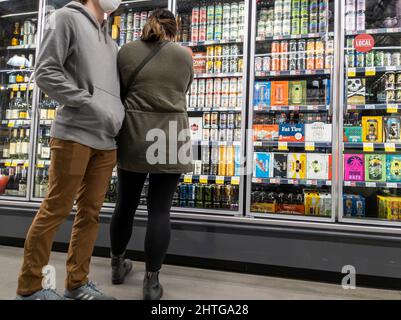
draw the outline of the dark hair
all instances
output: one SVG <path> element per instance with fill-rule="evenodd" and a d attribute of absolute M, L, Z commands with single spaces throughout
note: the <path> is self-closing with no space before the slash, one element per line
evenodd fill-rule
<path fill-rule="evenodd" d="M 177 23 L 174 14 L 170 11 L 166 9 L 155 9 L 150 15 L 143 29 L 141 37 L 142 41 L 157 41 L 164 40 L 166 37 L 173 38 L 176 36 L 177 30 Z"/>
<path fill-rule="evenodd" d="M 86 4 L 88 0 L 75 0 L 85 5 Z"/>

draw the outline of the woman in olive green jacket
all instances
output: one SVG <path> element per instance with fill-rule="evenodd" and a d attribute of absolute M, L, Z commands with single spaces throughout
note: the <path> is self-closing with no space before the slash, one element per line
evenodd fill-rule
<path fill-rule="evenodd" d="M 132 265 L 128 260 L 124 260 L 124 254 L 132 233 L 134 215 L 140 200 L 141 192 L 147 176 L 149 175 L 148 204 L 148 223 L 145 241 L 146 271 L 143 291 L 144 299 L 160 299 L 164 292 L 157 277 L 168 248 L 170 237 L 170 212 L 173 196 L 181 174 L 192 171 L 191 145 L 186 106 L 186 94 L 193 79 L 193 62 L 190 51 L 172 42 L 177 32 L 177 24 L 174 16 L 170 11 L 157 9 L 151 14 L 143 30 L 141 40 L 129 43 L 121 48 L 118 60 L 126 112 L 126 117 L 118 141 L 118 197 L 111 225 L 112 273 L 112 283 L 122 283 L 126 274 L 131 270 Z"/>

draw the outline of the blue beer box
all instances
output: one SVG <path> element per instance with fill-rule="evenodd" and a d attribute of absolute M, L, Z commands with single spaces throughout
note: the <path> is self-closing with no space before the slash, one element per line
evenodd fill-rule
<path fill-rule="evenodd" d="M 304 142 L 305 140 L 305 131 L 304 124 L 280 124 L 279 127 L 279 141 L 288 142 Z"/>
<path fill-rule="evenodd" d="M 271 153 L 263 152 L 255 152 L 254 155 L 254 177 L 257 178 L 269 178 L 271 177 L 272 167 L 272 155 Z"/>
<path fill-rule="evenodd" d="M 271 102 L 271 82 L 265 81 L 260 81 L 255 83 L 254 88 L 254 108 L 258 110 L 267 110 L 270 108 Z"/>

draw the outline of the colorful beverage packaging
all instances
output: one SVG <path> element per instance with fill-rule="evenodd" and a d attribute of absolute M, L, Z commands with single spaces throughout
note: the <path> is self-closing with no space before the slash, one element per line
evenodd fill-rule
<path fill-rule="evenodd" d="M 305 132 L 304 134 L 305 129 L 304 124 L 280 124 L 279 127 L 279 141 L 286 142 L 304 142 L 305 140 Z"/>
<path fill-rule="evenodd" d="M 383 118 L 380 116 L 363 116 L 362 119 L 362 138 L 363 142 L 383 142 Z"/>
<path fill-rule="evenodd" d="M 362 154 L 344 154 L 344 180 L 347 181 L 365 181 L 364 155 Z"/>
<path fill-rule="evenodd" d="M 272 154 L 267 152 L 255 152 L 254 155 L 254 163 L 253 176 L 256 178 L 270 178 L 272 173 Z"/>
<path fill-rule="evenodd" d="M 287 167 L 288 169 L 287 174 L 287 178 L 292 179 L 305 179 L 306 177 L 306 154 L 302 153 L 289 153 L 288 156 L 288 163 Z"/>
<path fill-rule="evenodd" d="M 377 197 L 378 205 L 378 217 L 382 219 L 393 220 L 400 220 L 401 218 L 401 198 L 399 197 L 378 195 Z"/>
<path fill-rule="evenodd" d="M 365 154 L 365 181 L 372 182 L 381 182 L 386 181 L 386 156 L 382 154 Z"/>
<path fill-rule="evenodd" d="M 386 143 L 387 142 L 395 142 L 393 143 L 401 142 L 401 117 L 399 116 L 387 116 L 385 117 L 384 118 L 385 138 Z"/>
<path fill-rule="evenodd" d="M 387 154 L 386 157 L 386 171 L 387 181 L 390 182 L 401 182 L 401 155 L 393 155 Z"/>
<path fill-rule="evenodd" d="M 306 178 L 309 179 L 314 179 L 331 180 L 332 164 L 332 159 L 331 154 L 326 154 L 308 153 L 307 156 L 307 170 L 306 168 L 307 173 Z"/>
<path fill-rule="evenodd" d="M 345 217 L 365 217 L 366 203 L 364 196 L 358 195 L 344 194 L 343 197 L 343 212 Z"/>
<path fill-rule="evenodd" d="M 331 193 L 327 193 L 323 191 L 311 190 L 304 190 L 305 212 L 306 215 L 317 216 L 331 216 L 332 208 L 332 202 Z"/>

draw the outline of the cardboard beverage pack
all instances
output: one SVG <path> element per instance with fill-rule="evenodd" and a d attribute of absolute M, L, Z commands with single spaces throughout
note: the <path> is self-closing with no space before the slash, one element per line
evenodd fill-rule
<path fill-rule="evenodd" d="M 306 105 L 307 85 L 306 80 L 301 80 L 299 81 L 290 81 L 289 84 L 289 105 Z"/>
<path fill-rule="evenodd" d="M 390 182 L 401 182 L 401 155 L 393 155 L 387 154 L 386 159 L 386 173 L 387 181 Z"/>
<path fill-rule="evenodd" d="M 305 124 L 305 141 L 310 142 L 331 142 L 332 140 L 332 125 L 328 123 L 319 122 L 315 122 L 310 124 Z"/>
<path fill-rule="evenodd" d="M 308 153 L 307 156 L 307 173 L 306 178 L 309 179 L 318 179 L 327 180 L 331 178 L 331 155 L 327 154 Z"/>
<path fill-rule="evenodd" d="M 362 154 L 344 154 L 344 180 L 347 181 L 364 181 L 365 177 L 364 176 L 364 155 Z"/>
<path fill-rule="evenodd" d="M 362 142 L 362 127 L 360 126 L 345 126 L 344 129 L 344 142 L 356 143 L 361 142 Z"/>
<path fill-rule="evenodd" d="M 288 81 L 273 81 L 271 84 L 271 105 L 274 106 L 287 106 L 289 101 L 288 99 L 289 83 Z"/>
<path fill-rule="evenodd" d="M 306 177 L 306 154 L 304 153 L 289 153 L 288 156 L 287 163 L 288 161 L 287 170 L 287 178 L 292 179 L 305 179 Z"/>
<path fill-rule="evenodd" d="M 304 142 L 305 140 L 304 128 L 304 124 L 280 124 L 279 127 L 279 141 L 286 142 Z"/>
<path fill-rule="evenodd" d="M 401 142 L 401 117 L 399 116 L 386 116 L 388 117 L 384 117 L 385 138 L 386 143 L 387 142 L 395 142 L 393 143 Z"/>
<path fill-rule="evenodd" d="M 383 142 L 383 118 L 380 116 L 363 116 L 362 119 L 362 138 L 363 142 L 369 142 L 378 143 Z"/>
<path fill-rule="evenodd" d="M 279 125 L 277 124 L 254 124 L 253 127 L 253 135 L 254 141 L 271 141 L 278 140 L 279 134 Z"/>
<path fill-rule="evenodd" d="M 288 158 L 288 154 L 286 153 L 274 153 L 273 156 L 273 175 L 271 176 L 275 177 L 286 178 L 288 169 L 287 168 L 288 162 L 287 164 Z"/>
<path fill-rule="evenodd" d="M 371 182 L 381 182 L 386 181 L 386 159 L 385 155 L 381 154 L 365 154 L 365 180 Z"/>
<path fill-rule="evenodd" d="M 271 177 L 272 167 L 272 157 L 271 153 L 265 152 L 255 152 L 254 155 L 254 169 L 253 176 L 256 178 L 269 178 Z"/>

